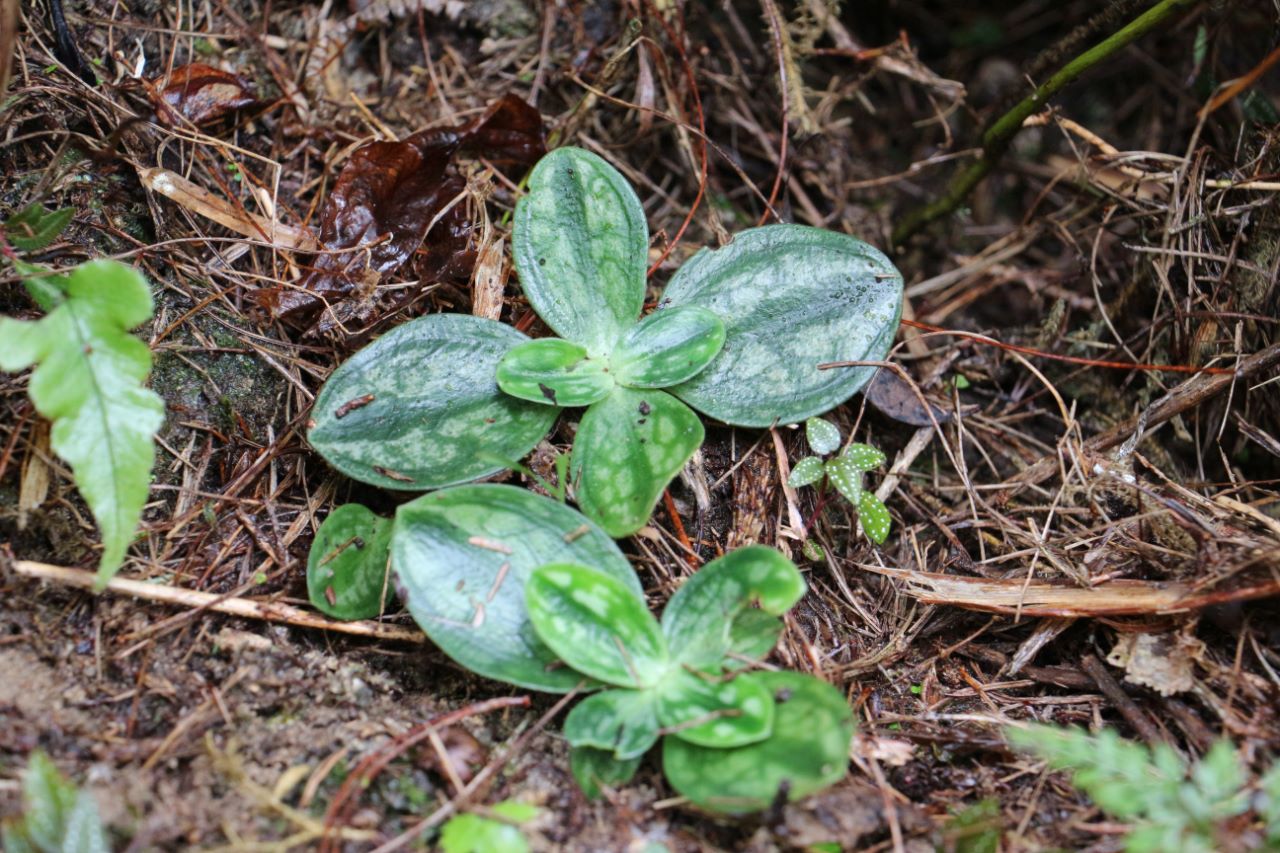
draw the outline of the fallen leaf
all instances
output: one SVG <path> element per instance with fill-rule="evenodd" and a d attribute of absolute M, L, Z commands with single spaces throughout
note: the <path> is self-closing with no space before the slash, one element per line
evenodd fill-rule
<path fill-rule="evenodd" d="M 160 119 L 173 124 L 173 112 L 195 125 L 210 124 L 234 111 L 255 105 L 259 100 L 253 93 L 249 82 L 235 74 L 201 63 L 192 63 L 173 70 L 162 89 L 158 88 L 160 77 L 153 80 L 158 89 L 152 89 L 153 99 L 158 98 L 161 103 L 155 103 Z"/>
<path fill-rule="evenodd" d="M 942 409 L 926 399 L 922 401 L 916 390 L 893 370 L 882 369 L 877 371 L 874 377 L 864 390 L 865 399 L 885 415 L 900 422 L 919 427 L 945 423 L 951 419 L 952 413 Z"/>
<path fill-rule="evenodd" d="M 395 142 L 372 142 L 356 150 L 343 167 L 323 207 L 320 220 L 322 250 L 307 273 L 295 286 L 260 290 L 256 297 L 272 318 L 296 322 L 310 320 L 323 306 L 328 308 L 315 330 L 326 331 L 352 321 L 366 321 L 378 308 L 376 288 L 425 246 L 425 256 L 416 271 L 423 283 L 470 276 L 475 263 L 475 230 L 461 198 L 467 185 L 451 168 L 456 154 L 480 155 L 497 164 L 530 165 L 545 153 L 541 117 L 535 109 L 514 96 L 505 96 L 478 118 L 461 126 L 430 129 Z M 396 298 L 405 302 L 414 295 L 403 290 Z"/>
<path fill-rule="evenodd" d="M 1152 688 L 1165 697 L 1194 689 L 1194 662 L 1204 654 L 1204 644 L 1194 637 L 1179 633 L 1166 633 L 1160 634 L 1138 633 L 1134 634 L 1121 634 L 1107 658 L 1108 663 L 1125 669 L 1125 679 L 1131 683 Z"/>

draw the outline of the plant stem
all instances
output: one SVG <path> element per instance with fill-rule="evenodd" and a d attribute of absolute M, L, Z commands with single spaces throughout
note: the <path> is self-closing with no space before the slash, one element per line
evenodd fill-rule
<path fill-rule="evenodd" d="M 982 156 L 954 178 L 942 196 L 929 204 L 910 211 L 892 232 L 892 243 L 897 246 L 927 225 L 948 214 L 960 205 L 974 188 L 999 162 L 1027 118 L 1044 106 L 1050 98 L 1085 72 L 1100 63 L 1193 4 L 1198 0 L 1163 0 L 1110 36 L 1070 61 L 1027 97 L 1002 116 L 982 135 Z"/>

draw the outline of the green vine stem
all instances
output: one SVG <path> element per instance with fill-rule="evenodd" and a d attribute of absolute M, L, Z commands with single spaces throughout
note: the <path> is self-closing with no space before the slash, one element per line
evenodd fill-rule
<path fill-rule="evenodd" d="M 969 194 L 996 166 L 1027 118 L 1042 108 L 1051 97 L 1087 71 L 1194 4 L 1198 0 L 1162 0 L 1147 11 L 1107 38 L 1070 61 L 1031 94 L 998 119 L 982 136 L 982 156 L 956 176 L 941 197 L 930 203 L 908 212 L 892 232 L 893 245 L 901 245 L 911 236 L 929 224 L 947 215 L 959 206 Z"/>

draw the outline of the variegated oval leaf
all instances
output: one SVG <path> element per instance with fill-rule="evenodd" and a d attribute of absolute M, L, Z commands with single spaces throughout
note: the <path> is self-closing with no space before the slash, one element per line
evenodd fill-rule
<path fill-rule="evenodd" d="M 763 740 L 772 734 L 775 716 L 775 701 L 770 691 L 751 672 L 724 680 L 685 670 L 679 670 L 663 682 L 658 705 L 658 718 L 664 731 L 690 743 L 708 747 L 724 749 L 742 746 Z"/>
<path fill-rule="evenodd" d="M 610 575 L 582 565 L 567 563 L 553 563 L 534 570 L 526 586 L 526 599 L 530 618 L 539 638 L 573 669 L 598 680 L 619 686 L 640 688 L 654 686 L 668 670 L 668 651 L 661 629 L 648 610 L 644 598 Z"/>
<path fill-rule="evenodd" d="M 816 454 L 823 456 L 833 453 L 840 446 L 841 440 L 839 429 L 830 421 L 817 417 L 811 417 L 806 422 L 806 437 L 812 451 Z"/>
<path fill-rule="evenodd" d="M 626 760 L 640 757 L 652 747 L 659 737 L 659 725 L 657 716 L 656 695 L 654 691 L 617 689 L 603 691 L 590 695 L 576 705 L 565 718 L 563 734 L 572 747 L 589 747 L 611 751 L 616 759 Z"/>
<path fill-rule="evenodd" d="M 854 727 L 853 715 L 841 692 L 815 677 L 791 672 L 759 672 L 752 676 L 774 695 L 776 704 L 772 734 L 762 741 L 729 750 L 696 745 L 675 736 L 663 739 L 663 770 L 673 787 L 697 805 L 713 811 L 737 814 L 773 807 L 780 801 L 796 801 L 839 781 L 845 774 Z"/>
<path fill-rule="evenodd" d="M 661 623 L 674 658 L 681 663 L 697 667 L 719 667 L 733 644 L 734 627 L 740 616 L 761 612 L 775 616 L 786 613 L 805 593 L 805 583 L 795 565 L 777 550 L 761 545 L 753 545 L 730 552 L 712 561 L 692 575 L 672 596 L 663 613 Z"/>
<path fill-rule="evenodd" d="M 390 588 L 387 572 L 392 523 L 359 504 L 346 504 L 335 508 L 321 524 L 309 552 L 307 570 L 308 596 L 314 607 L 336 619 L 349 620 L 373 618 L 383 612 Z"/>
<path fill-rule="evenodd" d="M 886 256 L 862 241 L 834 232 L 799 225 L 774 225 L 744 231 L 724 248 L 700 251 L 676 272 L 662 300 L 665 306 L 695 305 L 710 309 L 724 320 L 727 334 L 724 348 L 705 370 L 671 391 L 705 415 L 730 424 L 759 427 L 797 422 L 828 411 L 848 399 L 872 377 L 875 366 L 818 369 L 827 362 L 881 360 L 887 355 L 896 333 L 902 302 L 902 278 Z"/>
<path fill-rule="evenodd" d="M 439 314 L 425 316 L 400 326 L 360 350 L 333 372 L 315 400 L 307 440 L 332 466 L 353 479 L 390 489 L 425 490 L 481 478 L 514 464 L 548 433 L 558 409 L 528 402 L 500 392 L 495 378 L 498 362 L 513 347 L 529 339 L 504 324 L 468 315 Z"/>
<path fill-rule="evenodd" d="M 578 148 L 562 147 L 544 156 L 530 174 L 528 193 L 517 205 L 513 229 L 513 257 L 525 295 L 538 315 L 561 337 L 584 346 L 595 356 L 606 356 L 639 317 L 643 303 L 649 232 L 644 212 L 631 185 L 614 167 L 595 154 Z"/>

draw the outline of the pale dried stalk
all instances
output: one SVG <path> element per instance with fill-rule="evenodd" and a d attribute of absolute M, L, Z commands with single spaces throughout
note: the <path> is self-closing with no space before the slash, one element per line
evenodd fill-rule
<path fill-rule="evenodd" d="M 115 577 L 106 584 L 105 590 L 146 600 L 208 610 L 241 617 L 308 628 L 326 630 L 381 640 L 422 644 L 426 637 L 419 631 L 388 624 L 369 621 L 343 622 L 329 619 L 311 611 L 285 604 L 216 594 L 155 583 Z M 96 581 L 96 573 L 32 561 L 19 560 L 12 563 L 13 570 L 21 576 L 53 582 L 60 585 L 92 590 Z"/>

